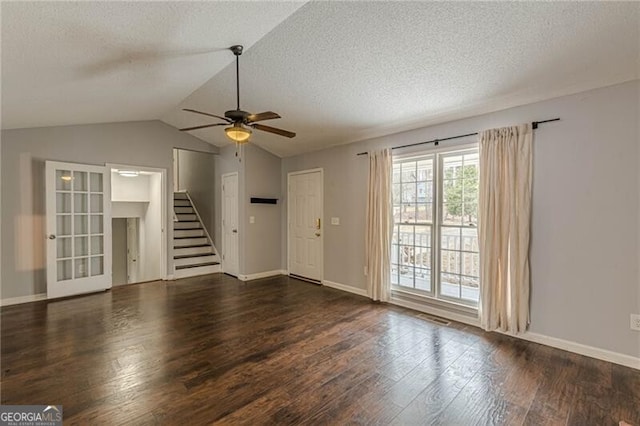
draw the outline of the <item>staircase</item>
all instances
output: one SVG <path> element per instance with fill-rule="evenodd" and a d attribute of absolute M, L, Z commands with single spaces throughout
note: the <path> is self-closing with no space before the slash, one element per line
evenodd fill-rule
<path fill-rule="evenodd" d="M 174 278 L 181 278 L 220 272 L 220 260 L 212 241 L 199 216 L 187 192 L 174 192 L 174 220 L 173 224 L 174 232 Z"/>

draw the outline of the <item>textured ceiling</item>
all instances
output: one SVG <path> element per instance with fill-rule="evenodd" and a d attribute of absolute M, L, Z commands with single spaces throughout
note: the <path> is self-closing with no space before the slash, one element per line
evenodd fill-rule
<path fill-rule="evenodd" d="M 258 2 L 172 2 L 2 3 L 2 128 L 28 127 L 159 118 L 176 127 L 209 123 L 208 118 L 179 111 L 184 106 L 220 114 L 235 107 L 234 56 L 223 48 L 238 43 L 250 48 L 241 57 L 242 108 L 253 113 L 273 109 L 284 118 L 264 123 L 299 133 L 293 140 L 255 131 L 251 141 L 282 157 L 349 142 L 640 78 L 640 3 L 588 2 L 321 2 L 306 3 Z M 221 127 L 191 132 L 195 136 L 217 145 L 228 144 Z"/>
<path fill-rule="evenodd" d="M 152 119 L 157 119 L 230 63 L 232 59 L 223 48 L 240 43 L 250 47 L 303 4 L 298 2 L 128 2 L 112 1 L 90 2 L 5 2 L 2 6 L 2 128 L 13 128 Z"/>
<path fill-rule="evenodd" d="M 278 112 L 284 118 L 264 123 L 298 132 L 294 140 L 254 131 L 251 141 L 278 155 L 288 156 L 346 142 L 390 133 L 634 79 L 639 77 L 639 3 L 500 2 L 478 3 L 442 2 L 317 2 L 306 4 L 241 57 L 242 108 L 251 112 L 270 110 Z M 184 101 L 182 105 L 219 114 L 234 107 L 234 68 L 230 65 Z M 166 122 L 178 127 L 206 123 L 208 119 L 176 110 L 163 117 Z M 191 132 L 196 136 L 215 144 L 227 144 L 220 127 Z"/>

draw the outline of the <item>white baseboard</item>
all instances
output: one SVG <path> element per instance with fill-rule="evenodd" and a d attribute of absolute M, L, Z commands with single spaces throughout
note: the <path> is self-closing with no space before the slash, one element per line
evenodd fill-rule
<path fill-rule="evenodd" d="M 0 306 L 7 306 L 26 303 L 38 301 L 47 299 L 46 293 L 41 293 L 39 294 L 10 298 L 0 299 Z"/>
<path fill-rule="evenodd" d="M 562 339 L 531 332 L 522 333 L 524 334 L 512 336 L 536 343 L 575 353 L 589 357 L 621 365 L 640 370 L 640 358 L 607 350 L 578 343 Z"/>
<path fill-rule="evenodd" d="M 248 281 L 257 279 L 270 277 L 280 275 L 286 275 L 286 272 L 282 270 L 271 270 L 273 271 L 268 271 L 257 273 L 244 275 L 240 274 L 238 275 L 238 279 L 242 281 Z"/>
<path fill-rule="evenodd" d="M 326 280 L 322 280 L 322 285 L 340 290 L 348 292 L 362 296 L 368 297 L 367 291 L 364 289 L 354 287 L 339 283 Z"/>

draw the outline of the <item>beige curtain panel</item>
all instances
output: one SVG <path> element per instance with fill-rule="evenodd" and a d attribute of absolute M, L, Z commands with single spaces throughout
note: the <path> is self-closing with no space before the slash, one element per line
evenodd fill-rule
<path fill-rule="evenodd" d="M 525 332 L 529 322 L 530 270 L 529 255 L 532 177 L 532 124 L 521 125 L 484 131 L 479 133 L 480 168 L 479 215 L 480 263 L 480 284 L 481 288 L 479 312 L 482 327 L 486 330 L 499 330 L 511 333 Z"/>
<path fill-rule="evenodd" d="M 367 275 L 367 284 L 368 294 L 373 300 L 388 301 L 390 297 L 390 269 L 392 225 L 391 213 L 392 209 L 391 187 L 392 157 L 390 149 L 369 152 L 369 170 L 368 191 L 365 250 Z"/>

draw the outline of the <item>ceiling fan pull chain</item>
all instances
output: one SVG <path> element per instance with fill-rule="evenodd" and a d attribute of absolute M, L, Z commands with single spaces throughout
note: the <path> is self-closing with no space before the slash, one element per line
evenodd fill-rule
<path fill-rule="evenodd" d="M 235 154 L 238 159 L 239 162 L 242 162 L 243 148 L 243 144 L 236 142 L 236 154 Z"/>

